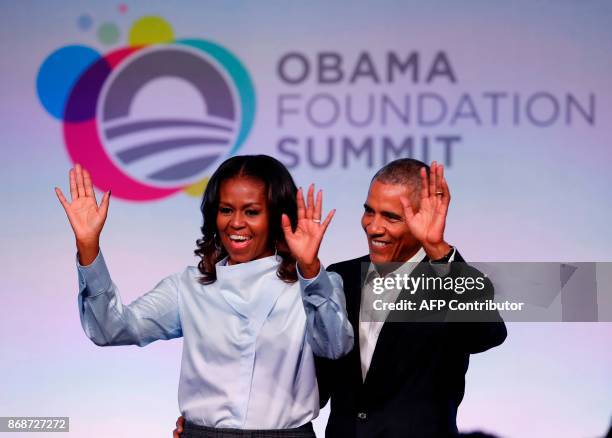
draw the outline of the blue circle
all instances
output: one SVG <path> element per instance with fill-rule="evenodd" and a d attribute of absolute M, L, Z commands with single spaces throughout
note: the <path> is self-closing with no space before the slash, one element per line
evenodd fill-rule
<path fill-rule="evenodd" d="M 53 116 L 58 119 L 63 120 L 66 103 L 75 84 L 84 72 L 102 56 L 97 51 L 89 47 L 73 45 L 60 48 L 47 57 L 40 67 L 37 77 L 36 86 L 39 99 L 44 108 Z"/>
<path fill-rule="evenodd" d="M 78 17 L 77 23 L 78 27 L 82 30 L 85 31 L 89 30 L 92 26 L 93 24 L 93 20 L 91 16 L 87 14 L 84 14 Z"/>

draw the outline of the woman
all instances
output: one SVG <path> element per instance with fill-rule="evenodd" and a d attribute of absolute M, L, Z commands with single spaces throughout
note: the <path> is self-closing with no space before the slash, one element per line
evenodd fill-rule
<path fill-rule="evenodd" d="M 147 344 L 155 340 L 184 337 L 179 390 L 180 410 L 186 420 L 184 436 L 212 437 L 234 432 L 237 436 L 263 436 L 286 437 L 314 437 L 310 421 L 318 415 L 318 398 L 313 355 L 335 358 L 347 353 L 353 346 L 353 332 L 347 319 L 340 276 L 323 271 L 317 255 L 323 235 L 333 216 L 333 211 L 321 222 L 322 192 L 314 200 L 314 186 L 310 186 L 306 202 L 285 167 L 273 158 L 260 155 L 232 157 L 221 164 L 208 183 L 201 205 L 203 224 L 195 253 L 200 257 L 198 268 L 190 267 L 161 281 L 153 290 L 127 306 L 122 305 L 99 248 L 99 239 L 108 211 L 110 192 L 106 193 L 98 207 L 89 173 L 77 164 L 70 172 L 71 204 L 56 187 L 57 195 L 65 210 L 76 237 L 78 251 L 79 305 L 83 330 L 97 345 Z"/>

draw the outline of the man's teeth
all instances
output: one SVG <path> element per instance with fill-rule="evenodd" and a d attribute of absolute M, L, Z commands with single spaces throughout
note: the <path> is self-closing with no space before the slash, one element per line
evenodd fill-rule
<path fill-rule="evenodd" d="M 247 236 L 237 235 L 229 235 L 230 239 L 234 241 L 245 241 L 250 239 L 251 238 Z"/>
<path fill-rule="evenodd" d="M 372 245 L 378 247 L 383 247 L 387 245 L 387 242 L 383 242 L 374 240 L 372 240 Z"/>

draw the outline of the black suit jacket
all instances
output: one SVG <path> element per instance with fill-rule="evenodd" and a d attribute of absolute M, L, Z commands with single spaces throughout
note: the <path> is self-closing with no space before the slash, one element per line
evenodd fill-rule
<path fill-rule="evenodd" d="M 343 278 L 348 316 L 354 330 L 355 346 L 349 354 L 337 360 L 316 358 L 321 406 L 331 397 L 331 411 L 326 430 L 326 438 L 427 437 L 445 437 L 457 434 L 456 417 L 458 407 L 464 395 L 465 379 L 470 354 L 484 351 L 502 343 L 507 335 L 505 325 L 496 311 L 492 322 L 390 322 L 388 317 L 380 333 L 365 382 L 361 374 L 359 339 L 359 310 L 365 273 L 362 269 L 362 263 L 369 263 L 369 255 L 329 266 L 326 270 L 337 272 Z M 463 263 L 453 263 L 452 275 L 481 275 L 478 271 Z M 415 269 L 431 269 L 427 262 Z M 492 296 L 492 286 L 489 282 L 486 293 Z M 455 261 L 464 262 L 456 252 Z M 435 275 L 432 270 L 428 275 Z"/>

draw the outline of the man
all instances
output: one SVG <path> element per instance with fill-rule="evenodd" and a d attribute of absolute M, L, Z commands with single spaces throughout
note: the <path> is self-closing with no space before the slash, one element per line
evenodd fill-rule
<path fill-rule="evenodd" d="M 457 434 L 456 413 L 464 394 L 465 378 L 470 354 L 484 351 L 502 343 L 506 336 L 504 323 L 495 311 L 462 316 L 472 321 L 482 319 L 488 322 L 445 322 L 453 317 L 445 312 L 428 313 L 424 318 L 429 321 L 391 322 L 397 312 L 391 312 L 385 320 L 365 316 L 371 303 L 371 287 L 376 278 L 402 273 L 417 276 L 452 276 L 477 277 L 482 274 L 466 265 L 459 253 L 444 240 L 444 231 L 450 198 L 443 167 L 433 162 L 430 170 L 424 163 L 411 159 L 401 159 L 390 163 L 377 172 L 370 185 L 362 219 L 362 225 L 368 239 L 369 255 L 329 266 L 327 270 L 337 272 L 343 279 L 349 319 L 355 332 L 355 347 L 347 356 L 333 361 L 319 359 L 317 366 L 321 406 L 331 397 L 331 411 L 326 430 L 326 438 L 365 437 L 445 437 Z M 492 297 L 492 286 L 486 279 L 486 288 L 481 297 Z M 389 262 L 401 262 L 400 268 Z M 399 295 L 397 290 L 391 301 Z"/>

